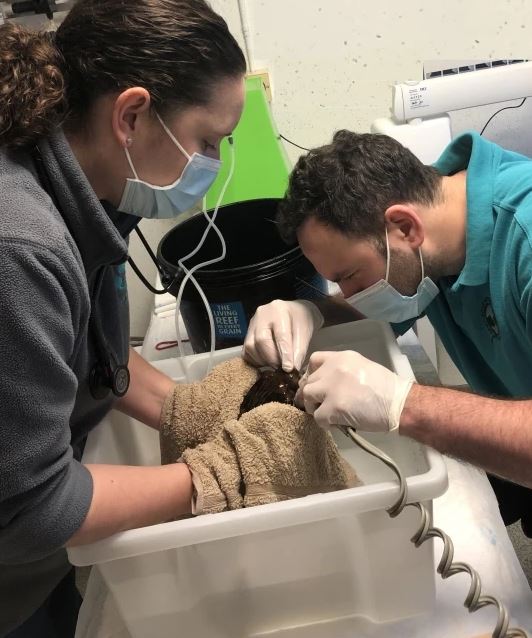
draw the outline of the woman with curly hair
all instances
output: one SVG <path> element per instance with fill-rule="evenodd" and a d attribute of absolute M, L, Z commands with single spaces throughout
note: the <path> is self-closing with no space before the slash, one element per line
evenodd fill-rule
<path fill-rule="evenodd" d="M 64 548 L 101 539 L 122 530 L 162 522 L 190 512 L 193 493 L 191 473 L 184 463 L 151 468 L 81 464 L 82 441 L 113 406 L 157 429 L 164 399 L 175 384 L 129 349 L 128 307 L 124 273 L 128 234 L 140 218 L 177 217 L 202 197 L 219 171 L 219 142 L 235 128 L 243 109 L 245 58 L 223 19 L 202 0 L 79 0 L 55 33 L 34 32 L 7 22 L 0 29 L 0 436 L 0 636 L 49 638 L 74 635 L 79 599 Z"/>

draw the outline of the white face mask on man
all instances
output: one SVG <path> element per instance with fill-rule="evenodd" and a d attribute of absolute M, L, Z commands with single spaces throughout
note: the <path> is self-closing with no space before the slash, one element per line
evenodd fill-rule
<path fill-rule="evenodd" d="M 412 296 L 404 296 L 388 282 L 390 266 L 390 249 L 387 228 L 386 233 L 387 262 L 385 279 L 381 279 L 371 286 L 345 299 L 349 304 L 369 319 L 373 319 L 395 323 L 398 323 L 419 317 L 440 292 L 438 287 L 429 277 L 425 277 L 423 258 L 421 248 L 419 248 L 419 253 L 421 265 L 421 280 L 416 293 Z"/>
<path fill-rule="evenodd" d="M 173 183 L 167 186 L 156 186 L 140 179 L 133 164 L 128 148 L 123 149 L 135 179 L 128 178 L 118 209 L 123 212 L 146 218 L 175 218 L 188 210 L 204 196 L 216 178 L 222 162 L 195 152 L 189 155 L 156 112 L 157 117 L 163 128 L 172 141 L 188 160 L 179 178 Z"/>

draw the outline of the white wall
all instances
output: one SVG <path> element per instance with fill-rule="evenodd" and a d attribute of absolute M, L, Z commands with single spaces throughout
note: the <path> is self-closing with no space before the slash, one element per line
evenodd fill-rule
<path fill-rule="evenodd" d="M 422 78 L 422 61 L 436 59 L 511 57 L 527 57 L 532 39 L 532 4 L 527 0 L 509 0 L 491 4 L 483 0 L 448 0 L 441 2 L 374 0 L 365 3 L 355 0 L 242 0 L 249 18 L 252 59 L 255 68 L 266 67 L 270 70 L 273 88 L 273 109 L 279 131 L 303 146 L 320 144 L 329 140 L 334 130 L 344 127 L 367 132 L 374 118 L 387 115 L 391 99 L 390 85 L 397 80 Z M 237 0 L 212 0 L 211 5 L 225 17 L 237 38 L 242 42 Z M 300 151 L 289 146 L 290 157 L 295 161 Z"/>

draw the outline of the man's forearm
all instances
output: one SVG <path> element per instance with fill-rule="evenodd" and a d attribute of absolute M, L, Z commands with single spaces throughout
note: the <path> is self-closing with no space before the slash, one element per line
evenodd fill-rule
<path fill-rule="evenodd" d="M 150 364 L 131 348 L 128 365 L 131 381 L 127 394 L 116 403 L 115 408 L 157 430 L 159 426 L 160 416 L 163 403 L 166 396 L 175 385 L 174 381 Z"/>
<path fill-rule="evenodd" d="M 414 385 L 407 398 L 400 422 L 400 434 L 413 438 L 441 452 L 470 462 L 492 473 L 532 488 L 532 401 L 501 400 L 483 397 L 469 393 L 443 388 Z"/>
<path fill-rule="evenodd" d="M 93 478 L 93 496 L 89 511 L 83 524 L 67 543 L 66 546 L 75 546 L 94 542 L 121 531 L 164 522 L 191 513 L 192 481 L 188 468 L 183 462 L 157 467 L 116 466 L 112 465 L 86 465 Z"/>

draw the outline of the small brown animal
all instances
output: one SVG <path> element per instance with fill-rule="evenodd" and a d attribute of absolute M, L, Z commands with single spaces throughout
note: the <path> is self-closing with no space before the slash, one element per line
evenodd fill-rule
<path fill-rule="evenodd" d="M 239 417 L 257 407 L 266 403 L 275 402 L 293 405 L 296 392 L 297 392 L 300 376 L 299 372 L 295 371 L 288 373 L 280 369 L 275 370 L 262 370 L 258 379 L 246 394 L 241 404 Z"/>

